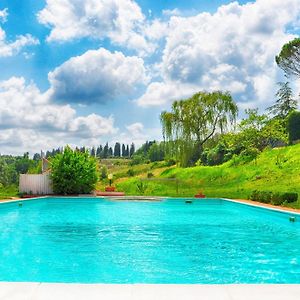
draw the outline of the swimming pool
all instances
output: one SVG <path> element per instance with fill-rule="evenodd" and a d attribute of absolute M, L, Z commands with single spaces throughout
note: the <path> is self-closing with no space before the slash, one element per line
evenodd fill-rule
<path fill-rule="evenodd" d="M 217 199 L 213 200 L 193 200 L 193 204 L 186 204 L 184 199 L 175 199 L 158 202 L 124 201 L 115 201 L 92 198 L 47 198 L 43 199 L 23 201 L 20 207 L 17 202 L 0 204 L 0 281 L 15 281 L 85 283 L 204 283 L 216 284 L 239 283 L 300 283 L 300 217 L 296 216 L 296 222 L 290 222 L 289 218 L 292 214 L 282 213 Z"/>

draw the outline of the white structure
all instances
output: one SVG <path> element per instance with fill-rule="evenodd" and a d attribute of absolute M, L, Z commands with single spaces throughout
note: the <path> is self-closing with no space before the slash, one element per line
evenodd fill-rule
<path fill-rule="evenodd" d="M 43 174 L 20 174 L 19 185 L 19 191 L 23 193 L 30 194 L 36 194 L 40 195 L 53 194 L 52 183 L 49 173 L 45 173 Z"/>
<path fill-rule="evenodd" d="M 19 192 L 29 194 L 33 194 L 44 195 L 53 194 L 52 183 L 50 176 L 51 171 L 50 167 L 50 163 L 46 158 L 42 158 L 42 174 L 20 174 L 19 183 Z"/>

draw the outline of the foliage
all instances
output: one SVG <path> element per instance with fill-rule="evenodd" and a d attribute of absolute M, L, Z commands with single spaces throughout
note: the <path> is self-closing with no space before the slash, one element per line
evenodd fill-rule
<path fill-rule="evenodd" d="M 38 173 L 41 167 L 40 162 L 35 160 L 30 159 L 28 153 L 26 153 L 22 156 L 0 155 L 0 183 L 4 186 L 9 186 L 14 184 L 18 184 L 19 178 L 19 174 L 34 173 Z"/>
<path fill-rule="evenodd" d="M 147 187 L 147 184 L 145 182 L 141 181 L 139 181 L 136 185 L 138 192 L 143 195 L 146 191 Z"/>
<path fill-rule="evenodd" d="M 278 66 L 288 75 L 300 76 L 300 38 L 295 38 L 295 39 L 283 45 L 283 46 L 280 53 L 275 57 L 275 60 Z"/>
<path fill-rule="evenodd" d="M 153 143 L 150 147 L 148 151 L 148 155 L 151 162 L 159 161 L 163 161 L 165 157 L 165 146 L 163 142 L 159 143 Z"/>
<path fill-rule="evenodd" d="M 249 198 L 254 201 L 258 201 L 264 203 L 271 203 L 275 205 L 281 205 L 285 203 L 285 202 L 290 203 L 296 202 L 298 199 L 298 194 L 294 192 L 274 192 L 276 193 L 269 191 L 260 191 L 254 190 Z"/>
<path fill-rule="evenodd" d="M 127 173 L 129 177 L 133 177 L 135 174 L 133 169 L 128 169 Z"/>
<path fill-rule="evenodd" d="M 82 152 L 74 150 L 73 151 L 68 145 L 61 154 L 57 154 L 51 161 L 52 170 L 51 174 L 53 185 L 54 192 L 60 194 L 72 194 L 89 193 L 93 190 L 98 179 L 97 164 L 95 159 L 91 157 L 88 152 Z"/>
<path fill-rule="evenodd" d="M 280 87 L 276 94 L 277 98 L 276 103 L 268 108 L 269 111 L 274 115 L 279 118 L 286 118 L 291 112 L 297 108 L 297 101 L 293 99 L 293 93 L 291 87 L 289 86 L 289 82 L 279 82 L 278 84 Z"/>
<path fill-rule="evenodd" d="M 101 169 L 100 177 L 102 180 L 107 178 L 108 174 L 107 167 L 106 166 L 102 166 Z"/>
<path fill-rule="evenodd" d="M 231 96 L 228 92 L 217 91 L 212 93 L 202 92 L 197 93 L 188 99 L 177 101 L 173 103 L 171 112 L 163 112 L 161 115 L 161 121 L 163 128 L 163 134 L 166 140 L 174 142 L 174 146 L 179 157 L 182 166 L 192 165 L 198 160 L 202 152 L 204 143 L 210 139 L 217 131 L 223 132 L 229 124 L 233 124 L 237 116 L 238 109 Z"/>
<path fill-rule="evenodd" d="M 294 111 L 289 115 L 287 123 L 287 127 L 289 136 L 289 140 L 291 144 L 292 143 L 295 141 L 300 140 L 300 112 L 298 111 Z"/>
<path fill-rule="evenodd" d="M 190 197 L 194 195 L 200 190 L 208 197 L 223 197 L 239 199 L 248 199 L 253 190 L 271 191 L 274 193 L 286 191 L 300 193 L 300 183 L 299 179 L 300 167 L 300 144 L 278 148 L 266 148 L 253 161 L 244 161 L 240 155 L 236 155 L 229 161 L 221 165 L 213 166 L 201 166 L 188 168 L 174 167 L 162 167 L 163 163 L 157 167 L 161 168 L 152 170 L 157 180 L 147 182 L 147 194 L 152 195 L 161 196 Z M 127 177 L 125 171 L 122 179 L 118 180 L 116 183 L 117 188 L 129 195 L 137 195 L 136 185 L 140 179 L 136 177 Z M 137 174 L 145 174 L 140 176 L 146 177 L 149 169 L 145 163 L 144 165 L 135 166 Z M 177 194 L 175 182 L 163 180 L 159 181 L 160 178 L 177 178 L 179 186 Z M 300 208 L 300 199 L 290 204 L 285 201 L 284 205 Z M 278 158 L 280 155 L 280 165 L 278 165 Z M 235 160 L 240 163 L 234 163 Z"/>

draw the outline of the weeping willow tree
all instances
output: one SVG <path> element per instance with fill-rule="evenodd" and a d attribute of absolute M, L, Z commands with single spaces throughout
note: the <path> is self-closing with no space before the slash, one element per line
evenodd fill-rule
<path fill-rule="evenodd" d="M 183 166 L 193 165 L 200 157 L 205 143 L 217 132 L 223 132 L 229 125 L 234 123 L 236 119 L 238 111 L 237 106 L 228 92 L 215 91 L 210 93 L 206 92 L 201 92 L 197 93 L 190 98 L 184 100 L 176 101 L 173 103 L 171 112 L 162 112 L 160 117 L 162 125 L 164 138 L 167 142 L 168 147 L 167 151 L 172 153 Z"/>

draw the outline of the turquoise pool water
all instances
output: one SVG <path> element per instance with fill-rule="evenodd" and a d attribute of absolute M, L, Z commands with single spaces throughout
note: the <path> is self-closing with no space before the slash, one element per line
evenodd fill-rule
<path fill-rule="evenodd" d="M 40 200 L 23 201 L 23 205 L 19 208 L 18 203 L 0 204 L 0 281 L 70 282 L 89 283 L 205 283 L 221 284 L 232 283 L 300 283 L 300 215 L 295 223 L 289 221 L 290 214 L 279 213 L 221 200 L 198 200 L 186 205 L 183 199 L 168 200 L 161 202 L 110 201 L 88 198 L 49 198 Z"/>

